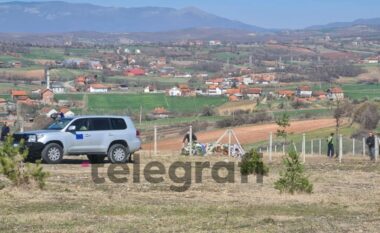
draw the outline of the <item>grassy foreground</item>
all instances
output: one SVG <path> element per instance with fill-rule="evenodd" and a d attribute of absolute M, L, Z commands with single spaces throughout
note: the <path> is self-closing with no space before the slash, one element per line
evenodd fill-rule
<path fill-rule="evenodd" d="M 276 157 L 270 168 L 269 177 L 265 177 L 263 185 L 255 184 L 255 177 L 249 177 L 249 182 L 243 185 L 240 181 L 239 168 L 234 169 L 235 183 L 225 184 L 218 184 L 212 178 L 210 169 L 203 169 L 203 183 L 196 184 L 193 178 L 191 186 L 186 192 L 170 192 L 170 185 L 175 185 L 168 177 L 168 167 L 175 161 L 192 162 L 192 177 L 194 178 L 195 161 L 209 161 L 212 167 L 217 161 L 229 161 L 237 163 L 234 159 L 223 157 L 192 158 L 169 155 L 153 157 L 142 153 L 140 165 L 141 170 L 151 161 L 161 161 L 166 168 L 165 175 L 155 175 L 164 179 L 162 183 L 154 184 L 148 183 L 141 172 L 140 183 L 132 183 L 133 164 L 128 164 L 131 175 L 117 175 L 117 177 L 128 177 L 128 183 L 114 184 L 107 178 L 104 184 L 94 184 L 91 178 L 90 168 L 80 164 L 85 161 L 83 157 L 66 160 L 62 165 L 43 165 L 51 174 L 45 190 L 41 191 L 17 189 L 8 187 L 0 191 L 0 232 L 377 232 L 380 226 L 380 185 L 380 165 L 369 162 L 362 158 L 346 158 L 340 166 L 335 160 L 329 160 L 323 157 L 308 158 L 306 168 L 314 187 L 314 193 L 310 195 L 304 194 L 293 196 L 279 193 L 273 188 L 273 184 L 278 177 L 280 166 L 280 157 Z M 98 171 L 103 176 L 110 164 L 106 165 Z M 226 174 L 226 169 L 218 171 L 222 176 Z M 176 174 L 180 176 L 184 173 L 180 169 Z"/>

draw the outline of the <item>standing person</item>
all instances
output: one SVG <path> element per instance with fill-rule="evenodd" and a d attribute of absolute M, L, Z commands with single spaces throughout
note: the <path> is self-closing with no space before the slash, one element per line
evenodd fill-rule
<path fill-rule="evenodd" d="M 6 122 L 4 122 L 4 124 L 1 130 L 1 134 L 0 141 L 5 141 L 6 137 L 9 135 L 10 129 Z"/>
<path fill-rule="evenodd" d="M 366 145 L 367 145 L 369 150 L 369 154 L 371 161 L 375 160 L 375 138 L 372 132 L 370 132 L 368 137 L 366 139 Z"/>
<path fill-rule="evenodd" d="M 334 156 L 334 143 L 333 145 L 334 137 L 334 133 L 331 133 L 329 137 L 327 139 L 327 147 L 328 145 L 327 155 L 330 159 L 331 158 Z"/>
<path fill-rule="evenodd" d="M 190 143 L 190 132 L 188 131 L 184 137 L 183 140 L 183 144 L 188 143 Z M 194 132 L 192 132 L 192 142 L 195 143 L 196 143 L 197 139 L 196 134 L 195 136 Z"/>

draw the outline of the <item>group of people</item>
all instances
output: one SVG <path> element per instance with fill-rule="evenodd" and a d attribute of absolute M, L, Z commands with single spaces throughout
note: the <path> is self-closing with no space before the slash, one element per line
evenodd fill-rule
<path fill-rule="evenodd" d="M 371 161 L 375 160 L 375 153 L 376 139 L 374 134 L 372 133 L 374 132 L 369 132 L 369 134 L 365 141 L 365 142 L 368 147 L 368 153 L 371 160 Z M 327 156 L 330 158 L 334 157 L 334 138 L 334 133 L 331 133 L 329 137 L 327 139 L 327 145 L 328 147 L 327 152 Z M 336 158 L 338 155 L 335 156 Z M 380 145 L 380 142 L 379 143 Z"/>

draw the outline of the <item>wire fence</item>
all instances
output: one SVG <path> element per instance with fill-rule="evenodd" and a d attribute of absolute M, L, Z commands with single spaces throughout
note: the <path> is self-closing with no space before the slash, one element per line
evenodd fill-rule
<path fill-rule="evenodd" d="M 269 133 L 266 141 L 257 143 L 256 149 L 271 161 L 273 156 L 285 154 L 289 149 L 295 149 L 301 156 L 301 157 L 305 163 L 307 157 L 314 156 L 327 156 L 327 138 L 316 138 L 310 137 L 305 133 L 303 133 L 301 139 L 293 142 L 285 142 L 282 140 L 273 137 L 273 133 Z M 154 126 L 154 130 L 147 132 L 143 141 L 149 141 L 151 145 L 147 149 L 152 151 L 154 156 L 158 154 L 163 150 L 167 150 L 169 148 L 175 148 L 182 140 L 183 135 L 197 131 L 202 130 L 202 126 L 190 126 L 183 124 L 185 125 L 174 128 L 166 128 Z M 223 134 L 207 142 L 202 142 L 205 149 L 201 155 L 212 155 L 214 151 L 219 152 L 222 150 L 222 154 L 228 156 L 241 157 L 245 152 L 239 141 L 239 134 L 235 134 L 234 129 L 227 129 Z M 369 149 L 366 143 L 366 138 L 352 138 L 338 134 L 334 139 L 334 155 L 339 159 L 340 163 L 344 157 L 366 157 L 369 153 Z M 379 154 L 379 137 L 375 135 L 375 160 L 377 161 Z M 197 154 L 190 149 L 188 154 L 192 155 Z M 173 144 L 173 140 L 167 140 L 176 138 L 177 145 Z M 190 144 L 194 143 L 190 139 Z M 160 144 L 164 148 L 160 148 Z"/>

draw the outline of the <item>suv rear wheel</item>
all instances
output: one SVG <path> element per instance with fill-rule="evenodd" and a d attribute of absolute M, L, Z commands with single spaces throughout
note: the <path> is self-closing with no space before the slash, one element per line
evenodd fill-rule
<path fill-rule="evenodd" d="M 57 164 L 61 162 L 63 158 L 63 150 L 61 146 L 59 144 L 55 143 L 50 143 L 43 149 L 41 154 L 43 161 L 47 163 L 48 164 Z"/>
<path fill-rule="evenodd" d="M 121 144 L 115 144 L 111 146 L 108 151 L 108 157 L 111 163 L 126 163 L 128 160 L 130 156 L 130 154 L 129 149 L 125 146 Z"/>
<path fill-rule="evenodd" d="M 106 155 L 87 155 L 87 157 L 92 164 L 104 163 L 104 162 Z"/>

